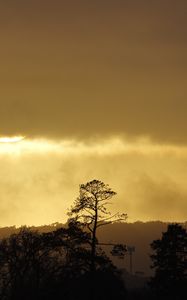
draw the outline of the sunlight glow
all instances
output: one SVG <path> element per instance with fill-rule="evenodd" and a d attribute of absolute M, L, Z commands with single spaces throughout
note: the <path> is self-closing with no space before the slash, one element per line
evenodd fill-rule
<path fill-rule="evenodd" d="M 88 156 L 93 155 L 103 156 L 124 155 L 132 155 L 136 154 L 141 155 L 157 155 L 162 156 L 166 154 L 171 155 L 182 157 L 187 157 L 187 146 L 179 147 L 172 145 L 157 144 L 148 139 L 139 139 L 134 141 L 130 141 L 126 139 L 116 137 L 104 140 L 87 141 L 73 140 L 59 140 L 37 139 L 27 139 L 23 136 L 16 136 L 12 137 L 0 137 L 0 154 L 9 155 L 17 155 L 40 154 L 47 154 L 51 153 L 56 154 L 63 154 L 63 156 L 77 156 L 84 155 Z"/>
<path fill-rule="evenodd" d="M 22 136 L 14 136 L 12 137 L 0 137 L 0 143 L 16 143 L 21 141 L 26 137 Z"/>

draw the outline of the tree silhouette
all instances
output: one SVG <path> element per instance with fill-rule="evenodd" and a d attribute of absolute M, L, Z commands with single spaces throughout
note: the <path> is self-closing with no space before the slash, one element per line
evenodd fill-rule
<path fill-rule="evenodd" d="M 151 268 L 155 269 L 155 276 L 151 279 L 150 284 L 155 293 L 159 299 L 187 299 L 183 298 L 183 294 L 187 296 L 187 232 L 181 225 L 177 224 L 172 224 L 168 226 L 167 231 L 162 234 L 162 238 L 158 240 L 153 241 L 151 247 L 154 252 L 151 257 L 153 263 Z"/>
<path fill-rule="evenodd" d="M 112 198 L 116 193 L 106 184 L 98 180 L 94 180 L 82 185 L 81 183 L 80 188 L 79 197 L 75 201 L 73 206 L 70 211 L 69 216 L 74 218 L 81 226 L 89 231 L 91 235 L 91 260 L 90 269 L 93 273 L 96 269 L 96 247 L 98 243 L 97 238 L 97 229 L 102 226 L 110 224 L 118 221 L 122 221 L 126 220 L 127 216 L 126 214 L 122 214 L 116 213 L 117 214 L 112 214 L 108 211 L 107 206 Z"/>

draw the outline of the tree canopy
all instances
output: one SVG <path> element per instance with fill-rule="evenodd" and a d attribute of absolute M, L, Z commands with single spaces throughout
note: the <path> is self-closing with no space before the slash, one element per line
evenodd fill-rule
<path fill-rule="evenodd" d="M 172 224 L 168 226 L 167 231 L 162 234 L 162 239 L 154 240 L 151 245 L 153 252 L 151 256 L 152 262 L 152 267 L 155 271 L 155 275 L 151 280 L 150 284 L 156 295 L 161 299 L 184 299 L 182 295 L 187 295 L 187 232 L 181 225 L 177 224 Z"/>

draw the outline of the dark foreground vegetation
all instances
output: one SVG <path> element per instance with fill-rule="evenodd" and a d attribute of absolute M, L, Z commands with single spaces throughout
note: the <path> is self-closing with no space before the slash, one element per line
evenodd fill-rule
<path fill-rule="evenodd" d="M 69 213 L 69 220 L 67 225 L 50 232 L 40 233 L 25 227 L 21 228 L 19 232 L 5 238 L 0 241 L 0 300 L 53 300 L 62 299 L 66 300 L 83 299 L 99 300 L 104 299 L 108 300 L 135 299 L 182 300 L 187 298 L 187 232 L 180 224 L 170 224 L 166 232 L 164 232 L 161 239 L 153 241 L 151 245 L 152 253 L 151 258 L 154 271 L 154 276 L 142 287 L 138 289 L 129 289 L 128 282 L 123 275 L 113 264 L 102 249 L 102 245 L 97 237 L 97 228 L 119 221 L 123 222 L 126 218 L 126 214 L 116 214 L 112 215 L 108 212 L 106 207 L 110 200 L 115 194 L 108 186 L 101 182 L 95 180 L 84 185 L 80 185 L 80 193 Z M 126 255 L 126 249 L 125 245 L 117 244 L 113 246 L 112 254 L 117 255 L 121 257 Z"/>
<path fill-rule="evenodd" d="M 0 248 L 0 285 L 1 283 L 0 299 L 79 299 L 116 299 L 124 299 L 125 293 L 122 281 L 120 279 L 117 271 L 107 257 L 99 249 L 95 260 L 96 270 L 93 274 L 90 270 L 90 261 L 89 241 L 88 235 L 84 233 L 74 224 L 69 224 L 68 228 L 59 229 L 53 232 L 40 234 L 36 232 L 32 232 L 28 229 L 22 228 L 18 234 L 14 234 L 8 238 L 1 241 Z"/>

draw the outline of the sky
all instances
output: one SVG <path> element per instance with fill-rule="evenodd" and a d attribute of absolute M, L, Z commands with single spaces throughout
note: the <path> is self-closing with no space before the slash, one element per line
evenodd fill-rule
<path fill-rule="evenodd" d="M 0 143 L 0 226 L 28 224 L 46 224 L 66 220 L 66 211 L 78 194 L 79 185 L 95 178 L 106 182 L 117 192 L 112 209 L 127 212 L 130 221 L 141 220 L 186 220 L 187 210 L 186 198 L 187 194 L 186 182 L 187 168 L 187 81 L 187 17 L 187 0 L 97 0 L 93 1 L 71 0 L 42 0 L 1 0 L 0 5 L 0 35 L 1 39 L 0 56 L 0 137 L 22 135 L 26 138 L 18 143 Z"/>

